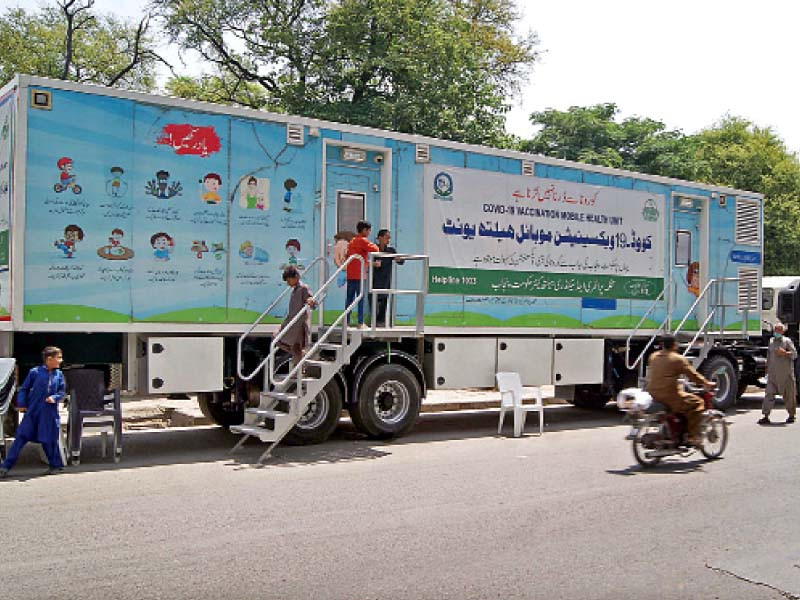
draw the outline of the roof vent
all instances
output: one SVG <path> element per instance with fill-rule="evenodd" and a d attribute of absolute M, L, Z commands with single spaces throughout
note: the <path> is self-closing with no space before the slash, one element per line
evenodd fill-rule
<path fill-rule="evenodd" d="M 528 161 L 522 160 L 522 175 L 527 176 L 533 176 L 534 174 L 535 163 L 532 161 Z"/>
<path fill-rule="evenodd" d="M 737 198 L 735 212 L 735 244 L 742 244 L 760 246 L 761 242 L 760 231 L 760 204 L 757 200 L 741 198 Z"/>
<path fill-rule="evenodd" d="M 286 131 L 286 140 L 287 144 L 301 146 L 305 144 L 304 128 L 303 125 L 288 123 Z"/>
<path fill-rule="evenodd" d="M 416 163 L 429 163 L 431 159 L 430 156 L 430 146 L 427 144 L 417 144 L 415 148 L 415 159 Z"/>

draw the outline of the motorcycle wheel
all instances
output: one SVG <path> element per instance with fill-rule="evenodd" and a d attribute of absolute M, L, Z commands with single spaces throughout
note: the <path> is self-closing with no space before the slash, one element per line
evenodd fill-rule
<path fill-rule="evenodd" d="M 647 452 L 651 450 L 646 448 L 643 443 L 643 437 L 651 427 L 643 426 L 638 431 L 635 438 L 632 441 L 633 449 L 633 453 L 636 460 L 642 467 L 647 468 L 654 467 L 661 461 L 661 457 L 648 457 Z"/>
<path fill-rule="evenodd" d="M 723 453 L 727 445 L 728 437 L 728 427 L 722 415 L 710 415 L 705 417 L 701 426 L 701 430 L 702 440 L 700 450 L 705 457 L 712 460 L 720 457 Z"/>

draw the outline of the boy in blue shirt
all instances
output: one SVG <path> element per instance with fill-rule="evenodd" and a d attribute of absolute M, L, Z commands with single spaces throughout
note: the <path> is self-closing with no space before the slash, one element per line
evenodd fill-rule
<path fill-rule="evenodd" d="M 0 466 L 0 478 L 5 478 L 18 459 L 20 452 L 28 441 L 37 442 L 41 444 L 48 459 L 49 465 L 48 475 L 63 472 L 63 463 L 59 448 L 60 423 L 58 404 L 65 397 L 65 380 L 59 367 L 63 359 L 61 349 L 49 345 L 42 352 L 44 364 L 30 370 L 17 395 L 17 404 L 20 412 L 26 413 L 17 430 L 15 440 L 6 459 Z"/>

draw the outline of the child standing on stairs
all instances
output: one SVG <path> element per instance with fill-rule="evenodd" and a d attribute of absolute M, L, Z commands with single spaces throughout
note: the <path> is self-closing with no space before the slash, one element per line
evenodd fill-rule
<path fill-rule="evenodd" d="M 316 308 L 316 303 L 308 286 L 300 280 L 300 275 L 298 270 L 295 266 L 291 265 L 284 269 L 283 279 L 292 290 L 290 294 L 288 313 L 280 328 L 280 332 L 290 326 L 277 345 L 291 354 L 293 368 L 302 360 L 310 341 L 311 323 L 311 310 L 307 310 L 305 314 L 289 326 L 289 324 L 298 313 L 305 307 Z"/>

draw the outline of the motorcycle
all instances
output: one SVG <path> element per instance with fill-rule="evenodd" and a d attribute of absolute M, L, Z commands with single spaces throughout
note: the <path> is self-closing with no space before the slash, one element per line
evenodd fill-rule
<path fill-rule="evenodd" d="M 663 457 L 676 456 L 688 457 L 696 449 L 688 444 L 688 430 L 686 416 L 672 412 L 662 405 L 655 403 L 649 393 L 639 388 L 629 388 L 621 391 L 617 397 L 617 404 L 620 410 L 626 413 L 633 425 L 626 438 L 632 441 L 634 457 L 640 465 L 647 468 L 657 465 Z M 702 398 L 705 404 L 701 425 L 701 442 L 698 449 L 707 459 L 712 460 L 720 458 L 726 448 L 728 440 L 728 425 L 722 412 L 713 407 L 713 391 L 689 389 Z"/>

